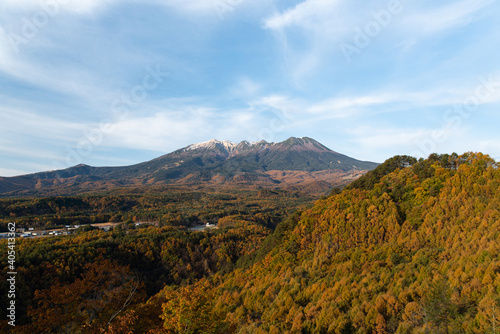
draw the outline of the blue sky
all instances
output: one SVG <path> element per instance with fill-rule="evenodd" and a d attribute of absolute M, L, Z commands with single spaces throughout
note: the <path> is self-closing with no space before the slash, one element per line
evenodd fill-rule
<path fill-rule="evenodd" d="M 500 62 L 500 38 L 499 3 L 494 0 L 434 1 L 382 1 L 356 2 L 344 0 L 73 0 L 3 0 L 0 13 L 0 175 L 9 176 L 68 167 L 81 163 L 97 166 L 126 165 L 149 160 L 187 145 L 212 139 L 239 141 L 282 141 L 291 136 L 314 138 L 334 150 L 359 159 L 380 162 L 396 154 L 426 156 L 433 152 L 442 153 L 480 151 L 500 159 Z"/>

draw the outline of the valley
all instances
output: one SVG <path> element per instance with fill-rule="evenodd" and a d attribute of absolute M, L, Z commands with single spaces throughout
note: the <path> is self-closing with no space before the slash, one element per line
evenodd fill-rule
<path fill-rule="evenodd" d="M 237 179 L 235 187 L 228 182 L 187 185 L 161 184 L 116 187 L 62 196 L 0 198 L 0 227 L 15 220 L 17 228 L 45 230 L 57 227 L 80 225 L 73 234 L 40 238 L 16 239 L 16 269 L 21 280 L 17 282 L 18 324 L 13 331 L 3 320 L 0 328 L 15 333 L 69 332 L 74 333 L 351 333 L 489 333 L 498 325 L 497 311 L 500 307 L 500 243 L 500 171 L 498 162 L 480 153 L 431 155 L 427 160 L 397 155 L 370 171 L 349 171 L 339 186 L 326 191 L 333 177 L 341 175 L 338 170 L 268 170 L 259 172 L 289 187 L 243 187 L 247 179 Z M 304 182 L 312 181 L 317 191 L 305 191 Z M 7 268 L 7 258 L 2 258 L 1 266 Z M 106 231 L 96 228 L 103 225 L 111 227 Z M 4 239 L 0 244 L 6 252 L 7 243 Z M 5 270 L 0 276 L 6 283 Z"/>

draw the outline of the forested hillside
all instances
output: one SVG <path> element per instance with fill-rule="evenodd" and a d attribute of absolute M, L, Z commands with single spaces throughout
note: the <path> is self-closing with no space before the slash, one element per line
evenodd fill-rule
<path fill-rule="evenodd" d="M 88 232 L 50 245 L 41 241 L 25 241 L 18 247 L 29 275 L 19 275 L 28 281 L 46 281 L 41 277 L 51 277 L 54 284 L 46 284 L 35 293 L 26 320 L 30 325 L 17 328 L 19 333 L 66 332 L 99 333 L 334 333 L 493 333 L 500 329 L 500 165 L 486 155 L 469 153 L 464 155 L 432 155 L 424 161 L 404 156 L 393 157 L 346 188 L 316 202 L 313 207 L 291 215 L 272 232 L 260 225 L 242 221 L 221 228 L 213 235 L 151 228 L 129 233 L 117 230 L 111 236 L 98 232 Z M 98 279 L 110 281 L 92 294 L 89 287 Z M 125 305 L 122 300 L 130 301 L 118 314 L 116 305 Z M 66 315 L 48 323 L 57 312 Z M 116 268 L 108 272 L 99 266 Z M 47 268 L 39 269 L 43 260 Z"/>
<path fill-rule="evenodd" d="M 500 260 L 500 172 L 495 161 L 481 154 L 468 154 L 461 156 L 433 155 L 427 160 L 418 162 L 408 157 L 395 157 L 341 193 L 317 202 L 313 208 L 303 213 L 297 224 L 286 233 L 279 245 L 268 254 L 263 261 L 246 270 L 239 270 L 216 279 L 218 298 L 216 305 L 229 324 L 233 324 L 243 333 L 461 333 L 493 333 L 494 327 L 499 328 Z"/>

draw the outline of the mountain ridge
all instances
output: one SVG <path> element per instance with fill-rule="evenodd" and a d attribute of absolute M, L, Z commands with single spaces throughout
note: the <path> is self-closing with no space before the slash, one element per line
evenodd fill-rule
<path fill-rule="evenodd" d="M 263 140 L 255 142 L 250 142 L 245 140 L 238 143 L 236 143 L 226 140 L 221 140 L 213 139 L 205 142 L 189 145 L 171 153 L 182 153 L 199 149 L 211 150 L 216 149 L 227 153 L 228 157 L 236 155 L 245 152 L 258 150 L 259 151 L 267 149 L 276 149 L 282 146 L 286 146 L 297 148 L 315 149 L 317 151 L 325 151 L 338 153 L 330 149 L 313 139 L 308 137 L 296 138 L 298 137 L 291 137 L 284 141 L 277 143 Z"/>
<path fill-rule="evenodd" d="M 311 174 L 307 177 L 301 176 L 309 181 L 328 181 L 327 173 L 332 176 L 331 186 L 344 185 L 352 177 L 351 172 L 356 175 L 360 172 L 374 169 L 378 164 L 354 159 L 334 151 L 313 139 L 306 137 L 298 138 L 292 137 L 282 142 L 270 143 L 266 141 L 252 142 L 244 141 L 237 143 L 213 139 L 205 142 L 190 145 L 148 161 L 128 166 L 108 167 L 97 167 L 81 164 L 61 170 L 42 172 L 14 177 L 0 178 L 0 194 L 18 195 L 24 192 L 49 190 L 59 188 L 63 194 L 70 194 L 82 187 L 90 191 L 94 184 L 96 189 L 117 186 L 163 184 L 188 184 L 192 185 L 209 184 L 243 184 L 271 187 L 289 183 L 287 178 L 274 179 L 270 171 L 299 171 Z M 312 173 L 324 172 L 319 180 Z"/>

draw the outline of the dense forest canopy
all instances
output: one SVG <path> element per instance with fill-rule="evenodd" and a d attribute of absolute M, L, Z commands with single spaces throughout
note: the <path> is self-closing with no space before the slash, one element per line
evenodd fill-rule
<path fill-rule="evenodd" d="M 478 153 L 469 153 L 462 155 L 431 155 L 427 160 L 397 155 L 343 190 L 338 191 L 284 218 L 275 228 L 244 217 L 222 218 L 218 231 L 195 233 L 172 227 L 153 227 L 127 230 L 118 227 L 110 233 L 91 231 L 68 237 L 20 241 L 18 245 L 20 278 L 19 297 L 27 303 L 24 325 L 15 328 L 20 333 L 70 332 L 95 333 L 305 333 L 493 333 L 500 328 L 500 165 L 488 156 Z M 53 312 L 66 315 L 50 322 L 46 320 Z M 95 281 L 109 283 L 95 288 Z"/>

